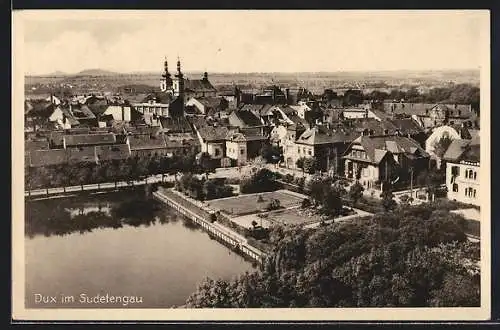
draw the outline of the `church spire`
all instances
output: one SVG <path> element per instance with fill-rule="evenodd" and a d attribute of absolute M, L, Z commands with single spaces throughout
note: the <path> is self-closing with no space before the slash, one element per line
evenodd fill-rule
<path fill-rule="evenodd" d="M 162 77 L 167 79 L 168 80 L 169 80 L 171 76 L 168 69 L 168 62 L 166 57 L 165 56 L 164 65 L 164 74 L 163 72 Z"/>
<path fill-rule="evenodd" d="M 183 76 L 181 69 L 181 64 L 180 59 L 178 56 L 177 63 L 177 72 L 176 77 L 182 78 Z"/>

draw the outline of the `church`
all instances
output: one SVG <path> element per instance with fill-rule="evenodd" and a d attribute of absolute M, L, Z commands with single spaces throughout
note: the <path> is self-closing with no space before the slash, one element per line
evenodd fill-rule
<path fill-rule="evenodd" d="M 198 98 L 209 97 L 215 97 L 217 91 L 213 85 L 209 81 L 207 72 L 204 72 L 202 79 L 191 79 L 185 78 L 181 70 L 181 64 L 178 58 L 177 65 L 177 72 L 173 79 L 168 71 L 168 64 L 166 60 L 164 66 L 165 71 L 164 71 L 160 85 L 162 91 L 165 92 L 170 93 L 175 97 L 183 97 L 185 101 L 192 97 Z"/>
<path fill-rule="evenodd" d="M 160 83 L 160 92 L 154 92 L 149 94 L 144 98 L 143 102 L 134 104 L 134 107 L 141 113 L 142 113 L 147 124 L 154 126 L 158 126 L 160 122 L 160 117 L 168 117 L 172 118 L 184 116 L 185 103 L 192 97 L 196 97 L 200 98 L 207 97 L 215 97 L 217 91 L 209 81 L 207 72 L 204 73 L 202 79 L 186 79 L 181 69 L 181 63 L 179 58 L 177 61 L 177 71 L 173 77 L 169 72 L 167 59 L 164 60 L 164 71 Z"/>

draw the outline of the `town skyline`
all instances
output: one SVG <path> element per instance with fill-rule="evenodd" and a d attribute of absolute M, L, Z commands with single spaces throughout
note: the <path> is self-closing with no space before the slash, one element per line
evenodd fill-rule
<path fill-rule="evenodd" d="M 24 68 L 26 75 L 45 75 L 60 71 L 69 74 L 96 69 L 120 73 L 157 72 L 166 55 L 169 62 L 170 71 L 174 72 L 177 58 L 181 59 L 183 72 L 248 73 L 271 72 L 289 73 L 294 72 L 348 72 L 466 70 L 479 68 L 480 54 L 477 37 L 483 13 L 478 11 L 418 11 L 414 12 L 362 11 L 182 11 L 145 12 L 131 16 L 134 12 L 101 12 L 89 19 L 85 12 L 60 11 L 43 13 L 25 13 L 22 19 L 25 51 Z"/>

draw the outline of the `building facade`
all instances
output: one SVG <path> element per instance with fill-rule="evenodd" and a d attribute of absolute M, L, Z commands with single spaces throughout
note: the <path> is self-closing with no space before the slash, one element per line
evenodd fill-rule
<path fill-rule="evenodd" d="M 443 158 L 446 162 L 446 177 L 447 195 L 448 199 L 480 206 L 480 145 L 478 140 L 469 140 L 455 139 L 450 145 Z"/>

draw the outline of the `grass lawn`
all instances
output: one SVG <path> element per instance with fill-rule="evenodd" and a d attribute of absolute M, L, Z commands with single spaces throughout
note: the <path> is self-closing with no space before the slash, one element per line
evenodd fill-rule
<path fill-rule="evenodd" d="M 235 216 L 247 214 L 256 213 L 265 208 L 268 203 L 273 199 L 279 199 L 282 207 L 287 208 L 295 205 L 299 205 L 303 200 L 300 198 L 282 191 L 275 191 L 273 192 L 266 192 L 254 194 L 242 195 L 228 198 L 212 200 L 208 202 L 208 203 L 211 208 L 220 210 L 225 213 Z M 262 196 L 262 201 L 258 203 L 259 196 Z"/>
<path fill-rule="evenodd" d="M 282 210 L 274 211 L 270 213 L 267 219 L 271 222 L 280 223 L 286 225 L 303 225 L 317 222 L 321 221 L 320 215 L 313 215 L 307 214 L 303 211 L 299 209 L 291 209 L 289 210 Z"/>

